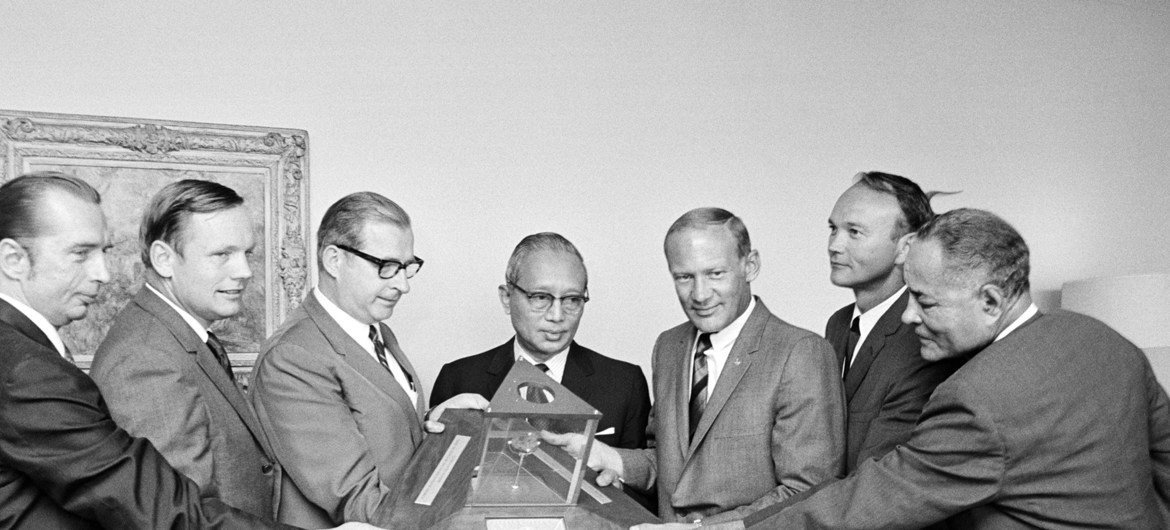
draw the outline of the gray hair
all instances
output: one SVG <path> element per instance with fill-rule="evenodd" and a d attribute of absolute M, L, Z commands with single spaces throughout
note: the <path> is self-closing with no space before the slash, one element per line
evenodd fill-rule
<path fill-rule="evenodd" d="M 1022 236 L 1009 224 L 1001 218 L 990 212 L 978 209 L 960 208 L 939 215 L 922 227 L 917 234 L 918 240 L 936 240 L 941 247 L 948 274 L 980 272 L 985 276 L 982 281 L 999 287 L 1009 299 L 1027 292 L 1029 288 L 1029 250 Z"/>
<path fill-rule="evenodd" d="M 383 222 L 408 230 L 411 226 L 410 217 L 397 203 L 379 194 L 372 192 L 356 192 L 342 198 L 329 207 L 325 213 L 318 231 L 317 246 L 318 269 L 324 269 L 323 253 L 327 246 L 342 245 L 359 248 L 364 244 L 360 236 L 367 222 Z"/>
<path fill-rule="evenodd" d="M 584 270 L 584 260 L 575 245 L 559 234 L 551 232 L 543 232 L 526 236 L 517 244 L 508 261 L 505 276 L 505 281 L 514 284 L 519 280 L 519 268 L 531 255 L 542 251 L 561 252 L 575 256 L 581 263 Z M 586 269 L 585 287 L 588 285 L 588 277 Z"/>

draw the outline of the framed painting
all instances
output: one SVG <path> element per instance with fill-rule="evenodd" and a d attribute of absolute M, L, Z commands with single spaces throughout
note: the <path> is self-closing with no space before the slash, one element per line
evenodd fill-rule
<path fill-rule="evenodd" d="M 0 110 L 0 183 L 29 172 L 55 170 L 83 178 L 102 194 L 102 204 L 112 236 L 113 248 L 107 255 L 111 278 L 85 318 L 61 328 L 63 338 L 81 368 L 88 369 L 94 353 L 121 308 L 143 285 L 143 266 L 139 257 L 138 229 L 144 208 L 156 191 L 168 183 L 189 178 L 215 181 L 238 191 L 252 215 L 258 247 L 251 258 L 253 277 L 245 292 L 244 310 L 237 316 L 217 322 L 211 327 L 227 348 L 237 378 L 245 387 L 261 343 L 306 296 L 312 260 L 308 253 L 308 134 L 304 130 Z"/>

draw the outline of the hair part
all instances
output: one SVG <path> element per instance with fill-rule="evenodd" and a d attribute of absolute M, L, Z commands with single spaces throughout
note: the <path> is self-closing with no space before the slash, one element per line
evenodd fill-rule
<path fill-rule="evenodd" d="M 956 276 L 960 273 L 981 273 L 980 283 L 998 286 L 1009 299 L 1029 291 L 1029 250 L 1022 236 L 1008 223 L 991 212 L 968 208 L 959 208 L 939 215 L 919 229 L 917 236 L 919 241 L 937 241 L 941 248 L 948 275 Z"/>
<path fill-rule="evenodd" d="M 573 256 L 580 262 L 585 273 L 585 286 L 587 290 L 588 280 L 588 275 L 583 258 L 574 244 L 560 234 L 549 232 L 541 232 L 524 237 L 514 249 L 508 261 L 505 276 L 505 281 L 514 284 L 519 281 L 519 274 L 521 266 L 532 256 L 540 252 L 561 252 Z"/>
<path fill-rule="evenodd" d="M 939 192 L 924 193 L 920 186 L 908 178 L 898 175 L 874 171 L 859 173 L 855 175 L 856 185 L 860 185 L 877 192 L 893 196 L 897 201 L 901 214 L 895 225 L 895 232 L 890 236 L 895 240 L 908 233 L 915 232 L 930 220 L 934 218 L 935 214 L 930 204 L 930 199 Z"/>
<path fill-rule="evenodd" d="M 38 237 L 42 234 L 47 223 L 41 217 L 38 212 L 44 209 L 44 203 L 51 194 L 55 192 L 67 194 L 85 202 L 97 205 L 101 204 L 100 193 L 89 184 L 80 178 L 57 171 L 42 171 L 24 174 L 0 185 L 0 239 L 12 239 L 25 246 L 31 263 L 33 256 L 32 249 L 27 247 L 27 240 Z"/>
<path fill-rule="evenodd" d="M 329 246 L 343 245 L 358 248 L 363 247 L 362 232 L 368 222 L 383 222 L 408 230 L 411 226 L 410 216 L 397 203 L 379 194 L 372 192 L 356 192 L 341 198 L 327 209 L 318 230 L 317 247 L 318 268 L 323 270 L 324 266 L 323 252 Z"/>
<path fill-rule="evenodd" d="M 731 212 L 721 208 L 711 207 L 702 207 L 688 211 L 677 219 L 669 228 L 664 240 L 664 249 L 672 234 L 688 229 L 708 229 L 719 226 L 724 226 L 735 236 L 738 258 L 747 257 L 751 252 L 752 248 L 748 231 L 742 220 Z"/>
<path fill-rule="evenodd" d="M 190 179 L 184 179 L 166 185 L 155 194 L 143 214 L 139 232 L 141 259 L 147 270 L 153 270 L 150 254 L 150 248 L 155 241 L 161 241 L 169 245 L 181 256 L 186 239 L 190 219 L 193 214 L 213 213 L 243 205 L 244 199 L 229 187 L 211 181 Z"/>

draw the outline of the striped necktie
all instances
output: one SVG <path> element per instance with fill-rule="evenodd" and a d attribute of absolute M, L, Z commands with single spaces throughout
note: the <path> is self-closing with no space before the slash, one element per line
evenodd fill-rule
<path fill-rule="evenodd" d="M 702 416 L 707 401 L 708 377 L 706 353 L 711 347 L 710 333 L 700 333 L 696 347 L 693 362 L 692 386 L 689 411 L 689 434 L 692 439 Z"/>
<path fill-rule="evenodd" d="M 388 371 L 393 375 L 393 372 L 389 366 L 384 345 L 379 336 L 377 328 L 373 325 L 369 325 L 369 337 L 373 344 L 375 354 L 378 360 L 384 367 Z M 414 380 L 410 373 L 395 359 L 398 365 L 405 377 L 411 390 L 417 391 Z"/>

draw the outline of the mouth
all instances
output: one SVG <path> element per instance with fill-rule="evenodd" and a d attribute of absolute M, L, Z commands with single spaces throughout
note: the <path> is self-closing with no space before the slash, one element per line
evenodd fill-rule
<path fill-rule="evenodd" d="M 692 306 L 692 312 L 698 316 L 703 317 L 708 317 L 714 315 L 719 306 L 715 305 L 716 306 L 704 307 L 698 307 Z"/>
<path fill-rule="evenodd" d="M 551 331 L 545 330 L 539 332 L 544 335 L 545 339 L 551 342 L 556 342 L 563 338 L 568 331 Z"/>
<path fill-rule="evenodd" d="M 216 291 L 219 293 L 230 298 L 236 298 L 242 296 L 244 289 L 240 288 L 238 289 L 223 289 Z"/>
<path fill-rule="evenodd" d="M 384 305 L 390 306 L 392 307 L 396 305 L 399 299 L 395 298 L 391 299 L 392 298 L 376 297 L 376 301 Z"/>

